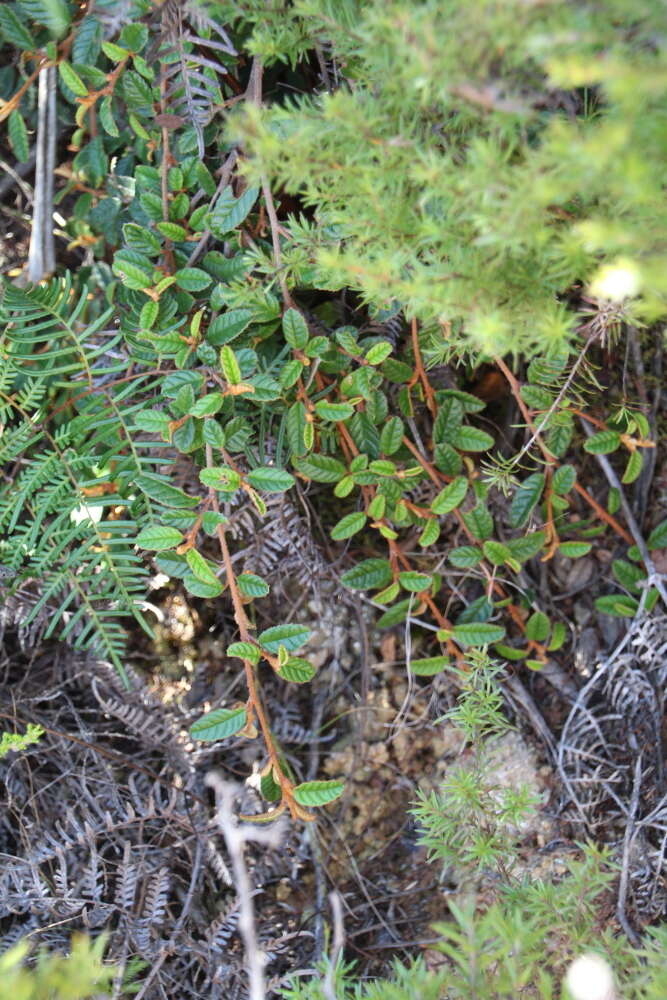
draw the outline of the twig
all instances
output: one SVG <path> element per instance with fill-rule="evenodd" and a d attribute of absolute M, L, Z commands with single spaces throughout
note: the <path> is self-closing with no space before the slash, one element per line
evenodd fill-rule
<path fill-rule="evenodd" d="M 55 166 L 57 128 L 56 119 L 56 82 L 54 66 L 48 65 L 39 71 L 38 94 L 38 119 L 36 143 L 36 160 L 32 228 L 28 260 L 27 276 L 29 281 L 37 283 L 55 270 L 55 249 L 53 231 L 54 176 Z"/>
<path fill-rule="evenodd" d="M 509 384 L 514 397 L 526 423 L 541 451 L 548 466 L 554 466 L 558 463 L 556 457 L 552 454 L 541 438 L 540 431 L 536 428 L 529 411 L 521 396 L 520 386 L 516 378 L 501 358 L 497 357 L 494 360 L 505 376 Z M 632 545 L 630 536 L 614 517 L 607 512 L 577 481 L 573 487 L 591 507 L 599 517 L 603 520 L 626 541 Z"/>
<path fill-rule="evenodd" d="M 413 319 L 411 325 L 411 334 L 413 350 L 415 361 L 414 374 L 410 384 L 420 381 L 424 390 L 426 403 L 427 407 L 434 419 L 437 414 L 437 406 L 434 392 L 424 368 L 421 353 L 419 341 L 417 321 Z"/>
<path fill-rule="evenodd" d="M 11 166 L 3 160 L 0 160 L 0 167 L 8 176 L 0 182 L 0 200 L 15 185 L 19 187 L 24 196 L 29 203 L 32 203 L 33 197 L 33 192 L 27 183 L 23 180 L 23 176 L 31 171 L 35 165 L 36 157 L 36 147 L 33 148 L 25 162 L 18 164 L 15 168 Z"/>
<path fill-rule="evenodd" d="M 339 893 L 334 890 L 328 895 L 332 911 L 334 926 L 333 944 L 326 975 L 322 987 L 325 1000 L 336 1000 L 335 978 L 336 970 L 344 946 L 345 938 L 341 899 Z"/>
<path fill-rule="evenodd" d="M 163 125 L 161 131 L 162 158 L 160 165 L 161 195 L 163 220 L 169 223 L 169 181 L 168 176 L 172 158 L 170 150 L 170 139 L 169 128 Z M 163 255 L 167 274 L 173 274 L 176 269 L 172 240 L 165 240 Z M 160 109 L 162 116 L 168 112 L 167 92 L 167 79 L 164 65 L 162 65 L 160 76 Z"/>
<path fill-rule="evenodd" d="M 617 901 L 616 916 L 627 936 L 636 947 L 640 942 L 639 937 L 630 924 L 627 917 L 625 910 L 629 879 L 630 852 L 632 844 L 636 815 L 638 809 L 642 775 L 642 757 L 641 752 L 636 759 L 632 794 L 624 836 L 622 864 Z"/>
<path fill-rule="evenodd" d="M 570 387 L 578 370 L 581 365 L 590 346 L 599 336 L 597 330 L 589 336 L 559 393 L 547 411 L 542 415 L 540 423 L 535 429 L 530 439 L 523 447 L 514 460 L 518 463 L 521 459 L 537 441 L 539 437 L 546 425 L 548 420 L 563 399 Z"/>
<path fill-rule="evenodd" d="M 224 837 L 231 861 L 239 903 L 239 931 L 243 941 L 249 985 L 249 1000 L 266 1000 L 266 992 L 264 971 L 265 957 L 260 950 L 256 927 L 251 883 L 244 857 L 244 847 L 247 842 L 253 841 L 274 849 L 279 847 L 282 837 L 282 826 L 278 825 L 268 829 L 261 829 L 246 824 L 239 826 L 233 814 L 233 801 L 236 789 L 234 785 L 223 781 L 216 773 L 209 773 L 205 779 L 207 786 L 212 788 L 216 796 L 216 819 Z"/>
<path fill-rule="evenodd" d="M 234 148 L 227 158 L 220 171 L 220 179 L 216 190 L 210 204 L 210 208 L 212 211 L 218 198 L 224 189 L 229 183 L 233 170 L 238 158 L 238 151 Z M 189 257 L 187 264 L 188 267 L 193 266 L 205 248 L 208 241 L 211 235 L 211 231 L 206 229 Z"/>
<path fill-rule="evenodd" d="M 271 231 L 273 258 L 284 304 L 287 309 L 293 305 L 283 270 L 282 257 L 279 234 L 280 227 L 270 186 L 267 178 L 262 176 L 261 181 L 264 200 Z M 255 57 L 252 64 L 246 95 L 247 99 L 259 107 L 262 101 L 263 66 L 260 59 Z"/>
<path fill-rule="evenodd" d="M 248 697 L 247 708 L 247 724 L 252 725 L 253 717 L 257 719 L 269 759 L 273 767 L 274 778 L 280 787 L 283 799 L 282 808 L 287 805 L 293 818 L 310 819 L 310 815 L 297 804 L 293 794 L 293 783 L 284 771 L 260 696 L 255 671 L 255 666 L 248 658 L 243 660 Z M 233 607 L 234 616 L 241 642 L 253 643 L 250 625 L 238 586 L 227 541 L 224 525 L 218 524 L 217 535 Z M 209 505 L 216 513 L 220 513 L 220 505 L 216 491 L 212 488 L 209 492 Z M 209 468 L 214 467 L 212 447 L 206 444 L 206 463 Z"/>
<path fill-rule="evenodd" d="M 279 234 L 279 224 L 271 190 L 267 179 L 262 177 L 262 189 L 271 231 L 273 254 L 274 262 L 284 304 L 287 309 L 292 306 L 293 302 L 287 287 L 286 279 L 283 268 L 282 257 Z"/>

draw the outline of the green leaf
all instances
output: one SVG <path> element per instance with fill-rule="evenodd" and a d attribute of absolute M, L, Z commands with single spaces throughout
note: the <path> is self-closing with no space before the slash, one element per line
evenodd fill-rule
<path fill-rule="evenodd" d="M 513 661 L 518 661 L 525 658 L 529 652 L 528 649 L 519 649 L 500 643 L 495 645 L 494 644 L 494 649 L 499 655 L 508 660 Z"/>
<path fill-rule="evenodd" d="M 123 226 L 123 236 L 129 248 L 147 256 L 157 256 L 161 251 L 161 245 L 159 239 L 149 229 L 144 226 L 140 226 L 134 223 L 128 223 Z"/>
<path fill-rule="evenodd" d="M 226 345 L 221 348 L 220 355 L 220 360 L 221 368 L 225 378 L 229 385 L 236 385 L 240 383 L 242 379 L 240 366 L 233 349 Z"/>
<path fill-rule="evenodd" d="M 136 544 L 143 548 L 151 550 L 160 551 L 174 548 L 183 541 L 183 536 L 181 532 L 174 528 L 158 525 L 149 525 L 144 527 L 137 537 Z"/>
<path fill-rule="evenodd" d="M 299 379 L 304 369 L 304 363 L 298 359 L 294 358 L 287 361 L 281 369 L 278 376 L 280 385 L 284 389 L 291 388 Z"/>
<path fill-rule="evenodd" d="M 187 575 L 191 575 L 184 555 L 180 555 L 171 549 L 155 556 L 155 563 L 159 570 L 170 578 L 178 579 L 182 579 Z"/>
<path fill-rule="evenodd" d="M 561 622 L 554 623 L 550 641 L 547 647 L 548 651 L 556 651 L 561 648 L 565 641 L 567 634 L 567 632 L 565 624 Z"/>
<path fill-rule="evenodd" d="M 410 660 L 409 667 L 410 671 L 419 676 L 432 676 L 447 668 L 450 663 L 450 657 L 443 655 L 433 657 Z"/>
<path fill-rule="evenodd" d="M 198 552 L 194 549 L 190 549 L 186 554 L 186 559 L 191 570 L 195 577 L 202 582 L 216 587 L 220 582 L 208 561 Z"/>
<path fill-rule="evenodd" d="M 21 162 L 27 162 L 30 153 L 27 129 L 22 114 L 17 109 L 9 115 L 8 124 L 8 132 L 10 144 L 16 158 Z"/>
<path fill-rule="evenodd" d="M 492 604 L 487 595 L 484 594 L 467 604 L 457 617 L 456 624 L 462 624 L 483 622 L 487 622 L 493 614 L 494 609 Z"/>
<path fill-rule="evenodd" d="M 317 453 L 313 453 L 294 463 L 295 467 L 300 474 L 306 478 L 317 482 L 328 483 L 337 483 L 345 476 L 346 472 L 345 468 L 341 462 L 335 458 Z"/>
<path fill-rule="evenodd" d="M 305 320 L 301 314 L 294 308 L 290 308 L 285 313 L 283 317 L 282 324 L 283 333 L 286 341 L 293 349 L 303 351 L 309 339 L 309 331 Z"/>
<path fill-rule="evenodd" d="M 148 41 L 148 29 L 146 25 L 139 23 L 131 23 L 125 25 L 122 30 L 120 39 L 123 45 L 127 47 L 132 53 L 140 53 Z"/>
<path fill-rule="evenodd" d="M 336 540 L 340 540 L 348 538 L 352 536 L 362 529 L 366 523 L 367 517 L 364 512 L 355 512 L 345 516 L 339 520 L 330 533 L 332 539 Z"/>
<path fill-rule="evenodd" d="M 187 591 L 194 596 L 210 599 L 217 597 L 223 592 L 224 587 L 217 579 L 215 583 L 203 581 L 190 571 L 184 573 L 182 577 L 184 585 Z"/>
<path fill-rule="evenodd" d="M 400 417 L 395 416 L 388 418 L 383 427 L 380 436 L 380 452 L 386 455 L 392 455 L 400 448 L 404 434 L 404 424 Z"/>
<path fill-rule="evenodd" d="M 481 622 L 470 622 L 456 625 L 451 630 L 452 636 L 456 642 L 466 646 L 480 646 L 496 642 L 502 640 L 505 634 L 505 629 L 500 626 L 489 623 Z"/>
<path fill-rule="evenodd" d="M 434 463 L 438 469 L 446 475 L 451 476 L 456 476 L 463 470 L 463 462 L 460 454 L 447 441 L 436 444 L 434 451 Z"/>
<path fill-rule="evenodd" d="M 248 188 L 238 199 L 234 197 L 231 187 L 226 187 L 222 192 L 216 203 L 209 220 L 209 228 L 216 237 L 222 238 L 239 226 L 245 219 L 251 210 L 258 197 L 259 189 L 255 188 Z"/>
<path fill-rule="evenodd" d="M 270 587 L 262 577 L 249 572 L 244 572 L 237 577 L 238 588 L 243 595 L 247 597 L 264 597 L 269 593 Z"/>
<path fill-rule="evenodd" d="M 554 472 L 552 479 L 552 487 L 554 492 L 559 495 L 565 495 L 570 492 L 575 484 L 577 476 L 574 466 L 570 465 L 563 465 Z"/>
<path fill-rule="evenodd" d="M 233 492 L 241 486 L 241 479 L 240 475 L 232 470 L 225 467 L 217 466 L 204 468 L 199 471 L 199 478 L 203 485 L 222 492 Z"/>
<path fill-rule="evenodd" d="M 431 504 L 431 510 L 438 515 L 444 515 L 449 513 L 461 505 L 465 498 L 468 488 L 468 480 L 464 477 L 458 477 L 446 486 L 435 498 Z"/>
<path fill-rule="evenodd" d="M 663 521 L 654 528 L 647 539 L 647 547 L 650 551 L 667 548 L 667 520 Z"/>
<path fill-rule="evenodd" d="M 592 435 L 584 444 L 584 450 L 592 454 L 607 454 L 616 451 L 621 443 L 621 434 L 612 430 L 604 430 Z"/>
<path fill-rule="evenodd" d="M 569 541 L 571 542 L 564 542 L 559 545 L 558 551 L 560 555 L 570 558 L 579 558 L 588 554 L 591 550 L 593 544 L 586 542 Z"/>
<path fill-rule="evenodd" d="M 289 652 L 294 651 L 307 642 L 311 634 L 311 630 L 304 626 L 286 623 L 268 628 L 259 634 L 258 641 L 262 647 L 271 653 L 277 654 L 281 645 Z"/>
<path fill-rule="evenodd" d="M 371 347 L 366 354 L 366 361 L 373 366 L 383 363 L 389 356 L 392 352 L 393 348 L 390 342 L 384 341 L 380 341 Z"/>
<path fill-rule="evenodd" d="M 458 428 L 448 437 L 448 441 L 455 447 L 461 450 L 471 452 L 480 452 L 485 451 L 493 447 L 494 443 L 494 439 L 486 432 L 478 428 L 466 425 L 463 425 Z"/>
<path fill-rule="evenodd" d="M 541 386 L 526 384 L 521 387 L 521 397 L 531 409 L 538 410 L 548 410 L 554 401 L 554 395 Z"/>
<path fill-rule="evenodd" d="M 353 439 L 360 452 L 368 454 L 370 458 L 376 458 L 379 454 L 379 432 L 370 419 L 367 413 L 357 411 L 349 421 L 348 426 Z"/>
<path fill-rule="evenodd" d="M 12 7 L 2 3 L 0 6 L 0 32 L 10 44 L 15 45 L 19 50 L 28 51 L 35 51 L 37 45 L 35 40 L 21 19 L 19 19 Z"/>
<path fill-rule="evenodd" d="M 121 62 L 129 58 L 129 54 L 127 50 L 113 43 L 105 41 L 102 41 L 101 48 L 105 55 L 113 62 Z"/>
<path fill-rule="evenodd" d="M 290 657 L 285 664 L 281 665 L 277 672 L 280 677 L 287 681 L 295 683 L 306 683 L 313 679 L 316 673 L 316 669 L 308 660 L 301 658 Z"/>
<path fill-rule="evenodd" d="M 641 473 L 643 466 L 643 456 L 641 451 L 637 450 L 630 453 L 627 464 L 622 477 L 622 484 L 630 484 L 636 481 Z"/>
<path fill-rule="evenodd" d="M 154 96 L 152 88 L 142 77 L 138 72 L 126 69 L 122 77 L 122 90 L 124 98 L 129 110 L 143 117 L 147 117 L 153 113 L 153 104 Z M 139 120 L 135 116 L 134 121 L 139 127 L 138 135 L 143 130 Z M 171 203 L 169 212 L 178 201 L 178 196 Z"/>
<path fill-rule="evenodd" d="M 419 537 L 418 541 L 419 547 L 426 548 L 434 544 L 438 539 L 440 535 L 440 526 L 436 519 L 432 519 L 427 521 Z"/>
<path fill-rule="evenodd" d="M 213 415 L 221 409 L 224 403 L 225 399 L 224 395 L 220 392 L 211 392 L 195 401 L 188 411 L 190 415 L 197 418 L 201 418 Z"/>
<path fill-rule="evenodd" d="M 152 266 L 149 260 L 141 254 L 128 249 L 119 251 L 115 254 L 112 269 L 114 273 L 120 277 L 124 285 L 133 290 L 139 290 L 152 287 L 153 281 L 153 275 Z"/>
<path fill-rule="evenodd" d="M 170 423 L 168 414 L 157 410 L 139 410 L 134 415 L 134 426 L 138 429 L 151 433 L 162 433 L 167 431 Z"/>
<path fill-rule="evenodd" d="M 454 389 L 441 390 L 437 395 L 442 401 L 443 405 L 450 399 L 454 399 L 462 406 L 464 413 L 473 413 L 482 411 L 486 406 L 485 402 L 476 396 L 460 390 Z"/>
<path fill-rule="evenodd" d="M 436 443 L 447 443 L 451 444 L 452 436 L 456 434 L 460 428 L 464 417 L 464 407 L 462 402 L 454 396 L 446 396 L 441 403 L 434 423 L 433 438 Z"/>
<path fill-rule="evenodd" d="M 71 22 L 69 6 L 66 0 L 23 0 L 24 6 L 28 8 L 29 16 L 49 29 L 54 37 L 59 38 L 66 32 Z"/>
<path fill-rule="evenodd" d="M 524 562 L 538 554 L 542 549 L 546 541 L 546 535 L 544 531 L 531 532 L 521 538 L 508 540 L 506 544 L 513 558 L 520 562 Z"/>
<path fill-rule="evenodd" d="M 117 137 L 121 134 L 113 116 L 113 109 L 112 98 L 106 95 L 100 103 L 99 108 L 99 116 L 102 126 L 107 134 L 113 137 Z"/>
<path fill-rule="evenodd" d="M 382 604 L 389 604 L 396 599 L 400 591 L 400 587 L 397 581 L 395 581 L 374 596 L 375 603 Z"/>
<path fill-rule="evenodd" d="M 62 80 L 65 85 L 75 96 L 82 97 L 86 97 L 88 93 L 88 89 L 80 77 L 67 61 L 61 60 L 58 65 L 59 73 Z"/>
<path fill-rule="evenodd" d="M 224 525 L 228 522 L 228 518 L 224 515 L 215 511 L 205 511 L 202 516 L 202 526 L 207 535 L 212 537 L 217 535 L 217 529 L 219 525 Z"/>
<path fill-rule="evenodd" d="M 353 406 L 348 403 L 330 403 L 324 400 L 320 400 L 315 405 L 316 414 L 322 419 L 338 422 L 349 419 L 355 411 Z"/>
<path fill-rule="evenodd" d="M 510 523 L 513 528 L 522 527 L 528 520 L 532 511 L 540 499 L 545 485 L 545 475 L 541 473 L 533 473 L 526 478 L 517 488 L 511 501 L 509 517 Z"/>
<path fill-rule="evenodd" d="M 543 613 L 538 611 L 531 615 L 526 623 L 526 638 L 533 641 L 540 642 L 544 642 L 550 633 L 551 629 L 551 623 L 548 617 Z"/>
<path fill-rule="evenodd" d="M 377 624 L 378 628 L 389 628 L 401 623 L 407 618 L 412 603 L 414 603 L 412 598 L 408 598 L 399 602 L 391 608 L 384 612 L 378 620 Z"/>
<path fill-rule="evenodd" d="M 404 589 L 412 592 L 419 593 L 431 587 L 433 581 L 431 576 L 427 574 L 414 571 L 405 571 L 400 573 L 398 578 L 401 585 Z"/>
<path fill-rule="evenodd" d="M 212 280 L 209 274 L 205 271 L 199 268 L 193 267 L 186 267 L 178 270 L 173 274 L 178 287 L 186 291 L 193 292 L 197 292 L 202 291 L 210 285 Z"/>
<path fill-rule="evenodd" d="M 165 238 L 174 242 L 186 241 L 188 233 L 186 229 L 181 225 L 177 223 L 166 221 L 156 222 L 156 228 Z M 198 269 L 189 269 L 193 271 Z"/>
<path fill-rule="evenodd" d="M 448 561 L 454 566 L 458 568 L 469 568 L 478 564 L 483 559 L 483 553 L 481 549 L 475 546 L 469 545 L 453 548 L 448 555 Z"/>
<path fill-rule="evenodd" d="M 483 548 L 484 556 L 495 566 L 500 566 L 504 564 L 513 557 L 509 548 L 504 544 L 492 540 L 484 541 Z"/>
<path fill-rule="evenodd" d="M 301 457 L 305 454 L 307 450 L 305 442 L 306 426 L 307 426 L 305 405 L 301 400 L 297 400 L 288 409 L 286 415 L 285 424 L 286 434 L 291 456 Z"/>
<path fill-rule="evenodd" d="M 207 713 L 191 726 L 190 731 L 191 738 L 203 741 L 215 741 L 225 739 L 240 731 L 246 725 L 247 717 L 246 708 L 228 709 L 220 708 Z"/>
<path fill-rule="evenodd" d="M 259 404 L 279 398 L 281 395 L 281 385 L 267 374 L 260 374 L 246 380 L 248 384 L 252 387 L 252 393 L 247 393 L 246 398 L 255 403 Z"/>
<path fill-rule="evenodd" d="M 363 561 L 352 568 L 342 575 L 341 582 L 347 588 L 353 590 L 362 590 L 386 587 L 392 579 L 392 571 L 388 560 L 379 558 L 371 558 Z"/>
<path fill-rule="evenodd" d="M 640 604 L 635 599 L 623 594 L 609 595 L 597 598 L 594 602 L 596 609 L 607 615 L 618 617 L 634 617 L 638 610 Z"/>
<path fill-rule="evenodd" d="M 636 565 L 623 560 L 614 560 L 612 563 L 612 572 L 619 583 L 626 589 L 637 593 L 640 589 L 639 584 L 647 578 L 644 570 Z"/>
<path fill-rule="evenodd" d="M 294 477 L 284 469 L 271 466 L 260 466 L 250 471 L 247 475 L 247 480 L 253 488 L 271 493 L 277 493 L 284 492 L 294 486 L 295 482 Z"/>
<path fill-rule="evenodd" d="M 493 534 L 493 519 L 487 508 L 483 503 L 479 503 L 476 507 L 462 515 L 465 524 L 472 535 L 477 539 L 481 541 L 488 539 Z"/>
<path fill-rule="evenodd" d="M 221 346 L 230 342 L 242 333 L 251 323 L 253 314 L 250 309 L 232 309 L 215 318 L 209 326 L 206 335 L 208 342 L 214 346 Z"/>
<path fill-rule="evenodd" d="M 293 794 L 298 804 L 307 807 L 318 807 L 334 801 L 342 795 L 345 783 L 343 779 L 324 781 L 311 781 L 295 786 Z"/>
<path fill-rule="evenodd" d="M 369 471 L 375 475 L 386 477 L 391 476 L 395 476 L 397 472 L 397 468 L 394 462 L 386 459 L 378 459 L 369 463 Z"/>
<path fill-rule="evenodd" d="M 149 330 L 153 327 L 157 319 L 159 312 L 159 303 L 149 299 L 142 307 L 139 319 L 140 325 L 142 329 Z"/>
<path fill-rule="evenodd" d="M 200 501 L 200 497 L 192 497 L 155 475 L 151 474 L 144 474 L 135 478 L 134 483 L 150 498 L 167 507 L 196 507 Z"/>
<path fill-rule="evenodd" d="M 273 771 L 273 767 L 269 766 L 268 773 L 260 775 L 260 791 L 263 798 L 269 802 L 276 802 L 281 799 L 282 793 L 280 785 L 275 782 Z"/>
<path fill-rule="evenodd" d="M 258 663 L 261 656 L 261 651 L 258 646 L 250 642 L 244 641 L 239 641 L 229 645 L 226 651 L 226 655 L 230 657 L 235 657 L 246 660 L 254 664 Z"/>

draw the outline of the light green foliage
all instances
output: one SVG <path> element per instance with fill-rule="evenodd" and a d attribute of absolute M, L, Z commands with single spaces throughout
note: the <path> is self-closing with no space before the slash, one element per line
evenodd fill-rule
<path fill-rule="evenodd" d="M 556 2 L 529 6 L 516 0 L 494 3 L 382 0 L 358 4 L 350 31 L 351 5 L 298 0 L 291 14 L 294 35 L 330 36 L 349 87 L 261 111 L 247 107 L 235 128 L 256 156 L 248 174 L 268 173 L 315 209 L 317 226 L 295 222 L 291 232 L 316 268 L 316 279 L 325 287 L 352 285 L 379 308 L 397 300 L 426 323 L 464 321 L 450 332 L 447 343 L 488 351 L 561 349 L 571 339 L 576 317 L 556 297 L 577 281 L 598 283 L 600 297 L 614 300 L 640 293 L 629 314 L 653 321 L 665 312 L 663 163 L 664 145 L 664 101 L 667 79 L 664 49 L 652 43 L 664 21 L 664 6 L 655 0 L 606 4 Z M 266 25 L 257 29 L 255 47 L 269 56 Z M 557 90 L 581 87 L 574 104 Z M 296 281 L 306 274 L 295 256 Z"/>
<path fill-rule="evenodd" d="M 90 997 L 101 998 L 111 986 L 115 970 L 102 962 L 106 942 L 103 936 L 92 942 L 82 935 L 73 938 L 71 951 L 67 956 L 41 954 L 34 965 L 29 967 L 24 963 L 29 947 L 27 942 L 22 943 L 0 956 L 0 1000 L 85 1000 Z"/>
<path fill-rule="evenodd" d="M 664 928 L 650 931 L 639 949 L 607 930 L 600 931 L 600 909 L 618 874 L 609 853 L 585 844 L 577 857 L 567 857 L 565 874 L 556 879 L 540 879 L 522 871 L 517 827 L 531 811 L 530 797 L 524 789 L 496 788 L 489 765 L 495 740 L 509 728 L 501 713 L 501 698 L 496 668 L 485 653 L 477 653 L 459 679 L 464 689 L 458 704 L 447 717 L 462 728 L 473 758 L 452 766 L 440 792 L 421 796 L 413 812 L 422 828 L 421 843 L 428 847 L 431 857 L 445 863 L 450 877 L 459 886 L 442 897 L 449 919 L 434 926 L 439 940 L 429 946 L 443 955 L 445 964 L 435 973 L 419 961 L 407 966 L 397 962 L 390 977 L 365 984 L 355 977 L 353 966 L 339 965 L 333 977 L 336 1000 L 471 1000 L 512 1000 L 523 995 L 548 1000 L 561 996 L 560 985 L 570 960 L 588 950 L 602 955 L 609 961 L 627 1000 L 657 1000 L 666 983 L 664 957 L 667 938 Z M 324 977 L 331 971 L 325 962 L 320 975 L 306 982 L 296 980 L 281 994 L 284 1000 L 329 1000 L 332 994 L 324 989 Z"/>
<path fill-rule="evenodd" d="M 19 752 L 31 745 L 36 744 L 44 733 L 43 729 L 39 725 L 33 724 L 28 724 L 25 734 L 4 732 L 0 734 L 0 760 L 11 752 Z"/>

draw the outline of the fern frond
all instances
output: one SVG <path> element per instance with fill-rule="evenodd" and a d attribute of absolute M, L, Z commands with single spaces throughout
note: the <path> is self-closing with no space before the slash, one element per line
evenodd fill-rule
<path fill-rule="evenodd" d="M 235 57 L 236 51 L 223 27 L 210 18 L 194 4 L 184 3 L 180 0 L 168 0 L 162 9 L 163 43 L 160 53 L 167 85 L 167 94 L 171 109 L 189 120 L 196 133 L 200 158 L 204 156 L 203 128 L 211 119 L 214 108 L 223 104 L 218 77 L 227 75 L 228 70 L 218 57 L 219 52 Z"/>
<path fill-rule="evenodd" d="M 5 536 L 0 548 L 8 568 L 17 571 L 16 587 L 32 579 L 38 592 L 25 621 L 26 628 L 48 614 L 48 635 L 55 635 L 114 663 L 121 673 L 125 636 L 122 617 L 131 616 L 150 633 L 141 611 L 147 571 L 134 548 L 139 525 L 128 513 L 127 487 L 135 477 L 154 466 L 152 454 L 139 454 L 130 431 L 134 412 L 140 405 L 136 386 L 97 384 L 100 377 L 126 370 L 123 354 L 113 352 L 121 334 L 103 329 L 110 311 L 103 311 L 86 323 L 89 301 L 86 288 L 74 291 L 71 275 L 39 287 L 20 289 L 5 284 L 0 305 L 0 397 L 7 428 L 0 446 L 0 459 L 15 466 L 0 492 L 0 529 Z"/>

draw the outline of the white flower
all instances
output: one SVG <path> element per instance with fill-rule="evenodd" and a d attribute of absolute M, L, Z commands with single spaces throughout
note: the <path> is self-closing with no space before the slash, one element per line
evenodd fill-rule
<path fill-rule="evenodd" d="M 613 264 L 606 265 L 600 268 L 590 284 L 589 291 L 594 298 L 614 302 L 619 302 L 638 295 L 641 287 L 641 276 L 639 268 L 633 261 L 624 258 L 618 260 Z"/>
<path fill-rule="evenodd" d="M 565 983 L 573 1000 L 614 1000 L 615 996 L 612 972 L 608 964 L 601 956 L 594 954 L 586 954 L 581 956 L 572 963 L 566 976 Z"/>

